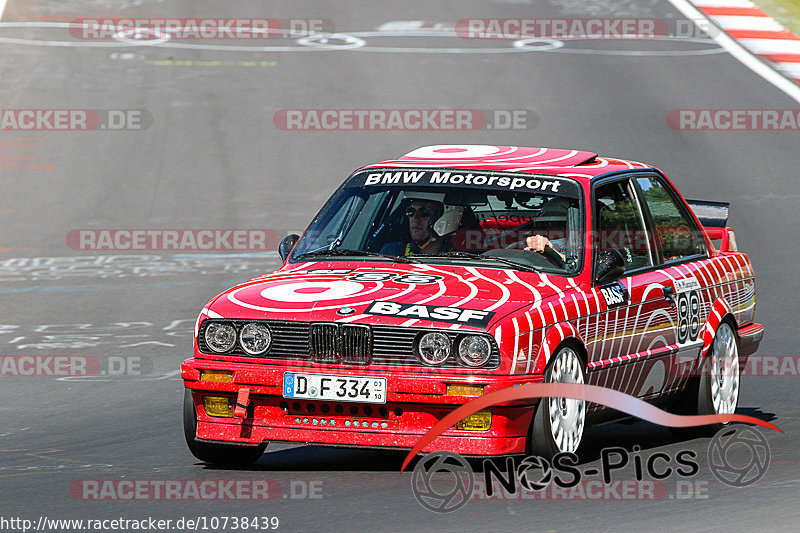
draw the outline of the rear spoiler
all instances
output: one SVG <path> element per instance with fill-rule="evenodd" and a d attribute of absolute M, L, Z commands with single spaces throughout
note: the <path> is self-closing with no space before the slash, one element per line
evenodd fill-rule
<path fill-rule="evenodd" d="M 710 239 L 715 240 L 721 240 L 718 252 L 737 252 L 738 248 L 733 230 L 727 226 L 727 221 L 730 209 L 730 204 L 726 202 L 717 202 L 693 200 L 687 200 L 687 203 L 694 212 Z"/>
<path fill-rule="evenodd" d="M 726 227 L 730 209 L 730 204 L 727 202 L 719 202 L 695 200 L 686 199 L 687 203 L 697 217 L 703 227 L 721 228 Z"/>

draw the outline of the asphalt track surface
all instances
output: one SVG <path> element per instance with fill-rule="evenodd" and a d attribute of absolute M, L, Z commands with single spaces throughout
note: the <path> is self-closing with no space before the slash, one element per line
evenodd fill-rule
<path fill-rule="evenodd" d="M 569 44 L 560 51 L 496 52 L 509 43 L 470 42 L 451 36 L 370 34 L 363 50 L 308 49 L 289 40 L 262 45 L 283 47 L 279 51 L 219 49 L 251 44 L 217 40 L 205 49 L 125 45 L 87 47 L 62 28 L 45 25 L 0 29 L 0 35 L 25 41 L 0 41 L 0 98 L 4 109 L 146 109 L 154 120 L 142 131 L 0 132 L 0 236 L 1 355 L 89 355 L 107 370 L 110 359 L 136 362 L 143 371 L 62 381 L 47 377 L 0 377 L 0 516 L 30 518 L 176 518 L 203 516 L 276 516 L 287 531 L 634 530 L 794 530 L 800 518 L 798 375 L 744 378 L 739 411 L 772 421 L 785 432 L 764 431 L 773 451 L 769 472 L 758 483 L 738 490 L 717 482 L 703 463 L 694 481 L 706 482 L 705 498 L 680 498 L 671 479 L 669 495 L 657 501 L 473 501 L 452 514 L 425 511 L 412 496 L 409 473 L 400 473 L 401 452 L 273 445 L 252 469 L 217 469 L 194 460 L 184 444 L 181 425 L 182 385 L 176 374 L 180 361 L 191 354 L 191 324 L 201 307 L 222 289 L 278 267 L 276 254 L 246 257 L 164 252 L 84 252 L 67 247 L 66 233 L 78 228 L 268 228 L 280 232 L 302 229 L 351 169 L 428 144 L 481 144 L 573 147 L 651 163 L 666 171 L 686 197 L 729 201 L 739 246 L 750 254 L 757 274 L 758 319 L 767 327 L 760 354 L 796 355 L 798 305 L 797 292 L 798 133 L 794 132 L 692 132 L 669 129 L 664 117 L 673 109 L 795 109 L 796 103 L 711 43 L 679 41 L 591 41 Z M 1 21 L 66 22 L 80 16 L 262 17 L 330 20 L 341 33 L 373 32 L 387 22 L 417 20 L 450 24 L 464 17 L 652 17 L 673 21 L 683 17 L 666 1 L 326 2 L 181 2 L 97 0 L 67 1 L 9 0 Z M 524 130 L 411 132 L 280 131 L 271 121 L 276 110 L 298 108 L 391 109 L 531 109 L 539 120 Z M 70 494 L 69 485 L 81 479 L 266 479 L 280 482 L 283 494 L 274 501 L 85 501 Z M 585 452 L 591 459 L 604 445 L 641 446 L 644 454 L 691 449 L 704 459 L 708 439 L 678 440 L 658 425 L 610 425 L 587 431 Z M 322 488 L 320 498 L 302 497 L 308 485 Z"/>

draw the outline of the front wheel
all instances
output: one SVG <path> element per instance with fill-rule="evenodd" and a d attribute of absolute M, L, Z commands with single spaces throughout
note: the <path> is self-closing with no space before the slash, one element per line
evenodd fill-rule
<path fill-rule="evenodd" d="M 541 398 L 536 408 L 529 438 L 529 453 L 549 459 L 561 452 L 576 452 L 580 444 L 585 424 L 586 408 L 585 401 L 581 400 L 561 398 Z M 584 383 L 584 374 L 583 363 L 577 352 L 569 346 L 564 346 L 557 352 L 545 373 L 544 380 L 548 383 Z"/>
<path fill-rule="evenodd" d="M 197 423 L 196 409 L 190 389 L 185 389 L 183 412 L 183 424 L 185 438 L 189 449 L 194 456 L 201 461 L 228 466 L 247 466 L 258 460 L 266 448 L 267 444 L 251 445 L 227 444 L 200 441 L 196 439 Z"/>

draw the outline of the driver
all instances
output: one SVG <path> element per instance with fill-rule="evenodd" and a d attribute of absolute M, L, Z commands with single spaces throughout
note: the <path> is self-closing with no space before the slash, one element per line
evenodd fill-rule
<path fill-rule="evenodd" d="M 386 244 L 381 250 L 381 254 L 400 256 L 443 253 L 451 250 L 452 248 L 447 240 L 437 235 L 433 228 L 433 223 L 443 214 L 443 205 L 435 201 L 414 199 L 405 210 L 404 214 L 408 219 L 408 226 L 411 242 L 403 242 L 399 241 Z"/>

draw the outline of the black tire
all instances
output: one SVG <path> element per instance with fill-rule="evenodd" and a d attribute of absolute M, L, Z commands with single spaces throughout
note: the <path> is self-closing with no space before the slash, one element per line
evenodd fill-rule
<path fill-rule="evenodd" d="M 196 439 L 197 423 L 196 410 L 190 389 L 185 389 L 183 409 L 183 424 L 185 438 L 189 449 L 196 458 L 205 462 L 227 466 L 247 466 L 257 461 L 267 447 L 267 442 L 259 445 L 247 445 L 229 444 L 201 441 Z"/>
<path fill-rule="evenodd" d="M 675 405 L 673 409 L 677 414 L 690 415 L 732 414 L 735 410 L 738 403 L 739 379 L 739 370 L 738 341 L 734 324 L 729 320 L 725 320 L 718 326 L 712 346 L 708 354 L 702 362 L 699 375 L 691 378 L 685 393 Z M 670 428 L 673 434 L 682 438 L 695 438 L 712 436 L 729 423 L 719 423 L 710 425 L 681 428 Z M 715 401 L 714 389 L 720 387 L 720 378 L 734 381 L 725 385 L 732 385 L 735 390 L 733 399 L 725 402 L 725 406 L 720 406 L 720 400 Z M 735 369 L 732 364 L 729 369 L 722 369 L 723 378 L 719 377 L 719 359 L 720 355 L 729 357 L 735 360 Z M 720 347 L 724 342 L 727 347 L 726 353 L 720 353 Z"/>
<path fill-rule="evenodd" d="M 558 453 L 568 451 L 575 453 L 579 447 L 585 424 L 586 406 L 584 401 L 566 400 L 571 410 L 571 414 L 575 414 L 579 428 L 576 445 L 573 440 L 570 444 L 556 442 L 551 421 L 551 402 L 564 402 L 559 398 L 541 398 L 536 408 L 528 438 L 528 451 L 530 455 L 540 456 L 550 460 Z M 585 383 L 585 371 L 583 363 L 578 351 L 571 346 L 566 345 L 557 350 L 544 374 L 544 379 L 546 383 L 554 382 L 554 370 L 559 359 L 565 357 L 575 361 L 572 370 L 578 372 L 579 377 L 575 379 L 556 378 L 555 382 L 580 383 Z M 567 410 L 566 403 L 563 411 Z"/>

